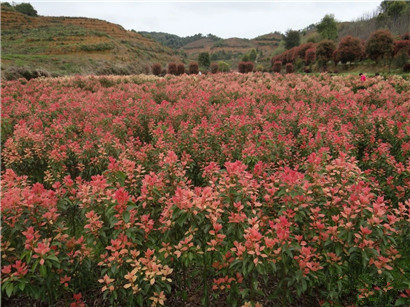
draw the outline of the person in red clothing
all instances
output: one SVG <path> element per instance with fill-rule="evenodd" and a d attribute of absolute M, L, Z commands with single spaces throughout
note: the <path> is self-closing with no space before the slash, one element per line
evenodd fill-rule
<path fill-rule="evenodd" d="M 366 81 L 366 76 L 362 73 L 360 73 L 359 76 L 361 76 L 361 81 Z"/>

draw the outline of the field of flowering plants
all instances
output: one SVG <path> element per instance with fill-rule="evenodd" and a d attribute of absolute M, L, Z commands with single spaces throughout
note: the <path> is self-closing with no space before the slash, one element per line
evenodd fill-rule
<path fill-rule="evenodd" d="M 410 82 L 400 77 L 374 77 L 362 82 L 358 76 L 243 74 L 223 74 L 158 78 L 145 76 L 111 77 L 80 77 L 8 81 L 2 83 L 2 199 L 1 276 L 2 304 L 12 306 L 35 304 L 62 306 L 371 306 L 403 306 L 409 303 L 410 289 L 410 200 Z"/>

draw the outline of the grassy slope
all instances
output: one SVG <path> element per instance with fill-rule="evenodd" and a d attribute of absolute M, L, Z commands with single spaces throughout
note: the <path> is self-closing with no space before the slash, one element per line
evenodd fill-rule
<path fill-rule="evenodd" d="M 281 38 L 281 35 L 276 33 L 270 33 L 252 39 L 232 38 L 216 40 L 212 38 L 203 36 L 196 39 L 193 37 L 187 37 L 183 38 L 178 36 L 165 33 L 149 32 L 142 32 L 143 34 L 148 36 L 157 41 L 166 43 L 166 36 L 170 44 L 182 46 L 178 50 L 186 55 L 188 61 L 198 61 L 198 55 L 202 52 L 208 52 L 211 56 L 214 55 L 213 61 L 217 61 L 222 60 L 228 62 L 234 70 L 244 55 L 254 49 L 258 51 L 258 56 L 257 61 L 267 67 L 270 65 L 270 59 L 274 51 L 277 47 Z M 192 40 L 187 43 L 183 43 L 188 40 Z"/>
<path fill-rule="evenodd" d="M 231 38 L 221 40 L 216 42 L 206 38 L 183 46 L 182 50 L 187 54 L 189 59 L 196 60 L 200 52 L 209 52 L 210 55 L 215 54 L 215 59 L 227 61 L 234 69 L 244 55 L 254 49 L 257 51 L 258 55 L 257 61 L 265 66 L 267 66 L 274 51 L 278 45 L 280 40 L 280 35 L 267 35 L 253 39 Z"/>
<path fill-rule="evenodd" d="M 157 62 L 164 63 L 180 60 L 175 51 L 141 35 L 133 31 L 127 31 L 121 26 L 97 19 L 58 17 L 30 17 L 19 13 L 13 10 L 2 7 L 1 14 L 2 37 L 1 58 L 3 72 L 12 67 L 24 67 L 32 69 L 43 69 L 55 74 L 71 74 L 132 73 L 144 72 L 147 65 Z"/>

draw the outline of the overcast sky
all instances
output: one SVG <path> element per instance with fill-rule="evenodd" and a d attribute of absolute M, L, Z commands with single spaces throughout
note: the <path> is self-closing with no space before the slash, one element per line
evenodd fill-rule
<path fill-rule="evenodd" d="M 199 33 L 206 34 L 211 33 L 223 38 L 235 37 L 250 38 L 276 31 L 284 33 L 288 29 L 302 29 L 311 24 L 319 22 L 325 14 L 334 14 L 337 21 L 351 21 L 377 9 L 381 1 L 363 0 L 350 0 L 342 1 L 338 0 L 294 1 L 266 1 L 198 1 L 69 1 L 48 1 L 42 0 L 32 1 L 25 1 L 15 1 L 15 3 L 24 2 L 30 2 L 40 15 L 47 16 L 72 16 L 96 18 L 119 24 L 128 30 L 165 32 L 182 36 L 193 35 Z"/>

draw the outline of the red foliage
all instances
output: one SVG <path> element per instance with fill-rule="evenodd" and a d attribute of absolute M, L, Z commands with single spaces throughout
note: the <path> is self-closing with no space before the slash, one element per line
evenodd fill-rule
<path fill-rule="evenodd" d="M 313 64 L 316 60 L 316 49 L 314 48 L 310 48 L 305 51 L 305 56 L 304 60 L 306 65 L 308 65 Z"/>
<path fill-rule="evenodd" d="M 177 64 L 172 62 L 173 63 L 168 63 L 168 74 L 175 75 L 177 75 Z"/>
<path fill-rule="evenodd" d="M 210 67 L 210 71 L 213 75 L 214 74 L 218 72 L 218 63 L 211 63 Z"/>
<path fill-rule="evenodd" d="M 291 63 L 287 63 L 286 66 L 286 73 L 293 73 L 294 71 L 294 65 Z"/>
<path fill-rule="evenodd" d="M 409 56 L 410 54 L 410 40 L 400 40 L 398 41 L 394 41 L 394 43 L 393 54 L 396 55 L 400 52 L 403 52 L 408 54 Z"/>
<path fill-rule="evenodd" d="M 301 45 L 297 47 L 297 54 L 298 58 L 303 59 L 301 60 L 306 60 L 306 52 L 311 49 L 315 49 L 316 45 L 315 43 L 309 42 L 308 43 L 302 44 Z"/>
<path fill-rule="evenodd" d="M 199 67 L 197 62 L 191 62 L 189 65 L 189 74 L 198 74 L 199 72 Z"/>
<path fill-rule="evenodd" d="M 298 54 L 297 51 L 297 47 L 294 47 L 287 51 L 286 56 L 286 62 L 289 63 L 294 63 L 296 59 Z"/>
<path fill-rule="evenodd" d="M 183 75 L 185 72 L 185 65 L 182 63 L 181 63 L 177 65 L 177 75 Z"/>
<path fill-rule="evenodd" d="M 361 59 L 362 56 L 364 51 L 363 48 L 362 44 L 359 38 L 354 37 L 350 36 L 346 36 L 341 39 L 337 51 L 337 55 L 339 59 L 342 63 L 352 62 Z"/>
<path fill-rule="evenodd" d="M 247 62 L 246 63 L 246 71 L 247 73 L 252 72 L 253 72 L 254 67 L 254 63 L 249 61 Z"/>
<path fill-rule="evenodd" d="M 275 61 L 273 65 L 273 72 L 280 73 L 282 68 L 282 61 Z"/>
<path fill-rule="evenodd" d="M 157 63 L 154 63 L 152 66 L 152 73 L 157 76 L 161 74 L 161 69 L 162 71 L 161 64 Z"/>
<path fill-rule="evenodd" d="M 394 43 L 393 37 L 389 30 L 378 30 L 372 33 L 366 43 L 366 53 L 368 57 L 378 63 L 379 60 L 383 58 L 387 58 L 391 57 L 393 53 Z"/>
<path fill-rule="evenodd" d="M 410 146 L 408 135 L 409 81 L 396 76 L 368 77 L 362 81 L 357 76 L 253 74 L 226 73 L 201 77 L 184 75 L 177 78 L 159 78 L 144 75 L 121 77 L 70 77 L 2 82 L 1 279 L 5 304 L 21 299 L 34 299 L 44 305 L 58 305 L 62 302 L 76 306 L 92 305 L 91 299 L 112 306 L 172 305 L 175 300 L 188 305 L 173 289 L 180 286 L 224 305 L 250 305 L 269 296 L 280 305 L 291 306 L 322 302 L 332 305 L 398 305 L 410 295 L 403 287 L 410 282 L 405 266 L 409 263 L 408 232 L 410 202 L 408 198 Z M 193 289 L 198 284 L 209 289 L 208 297 L 203 288 Z M 284 278 L 293 282 L 276 283 Z M 49 292 L 44 285 L 54 285 Z"/>
<path fill-rule="evenodd" d="M 238 71 L 241 73 L 248 73 L 253 71 L 254 66 L 253 62 L 247 61 L 249 62 L 245 62 L 241 61 L 243 62 L 239 62 L 238 67 Z"/>
<path fill-rule="evenodd" d="M 325 64 L 326 63 L 332 58 L 334 50 L 336 49 L 335 43 L 331 40 L 324 40 L 319 43 L 318 44 L 316 50 L 316 56 L 317 60 L 321 61 Z"/>
<path fill-rule="evenodd" d="M 337 66 L 338 62 L 340 61 L 338 53 L 338 50 L 334 50 L 332 57 L 333 61 L 335 66 Z"/>

